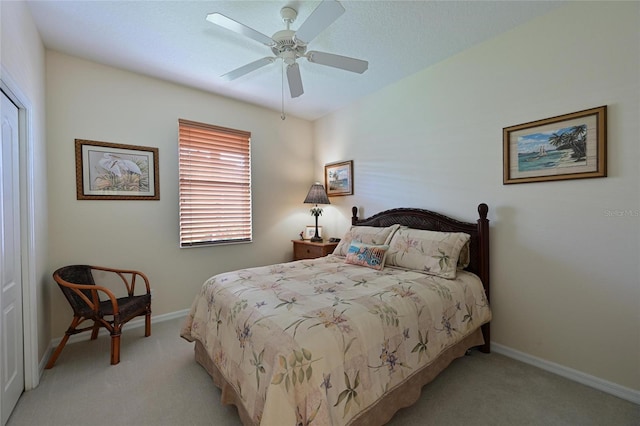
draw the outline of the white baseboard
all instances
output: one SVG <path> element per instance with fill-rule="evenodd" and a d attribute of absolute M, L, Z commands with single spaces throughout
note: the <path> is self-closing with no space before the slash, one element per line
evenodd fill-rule
<path fill-rule="evenodd" d="M 155 316 L 152 315 L 152 324 L 172 320 L 178 318 L 185 317 L 189 313 L 189 309 L 182 310 Z M 39 366 L 39 373 L 41 378 L 46 365 L 53 351 L 58 345 L 62 339 L 62 337 L 52 339 L 50 343 L 45 355 L 40 361 Z M 83 341 L 90 340 L 91 333 L 90 332 L 73 335 L 68 340 L 67 344 L 71 344 Z M 132 320 L 125 325 L 125 329 L 139 328 L 145 326 L 144 317 L 139 317 Z M 109 335 L 109 331 L 102 327 L 99 331 L 99 336 Z"/>
<path fill-rule="evenodd" d="M 640 404 L 640 391 L 625 387 L 612 382 L 607 381 L 571 368 L 560 365 L 516 350 L 493 342 L 491 342 L 491 351 L 539 368 L 593 388 L 631 402 Z"/>

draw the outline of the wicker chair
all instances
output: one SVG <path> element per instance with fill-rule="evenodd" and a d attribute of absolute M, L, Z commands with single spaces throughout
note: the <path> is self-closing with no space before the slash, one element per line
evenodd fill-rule
<path fill-rule="evenodd" d="M 100 328 L 105 327 L 111 333 L 111 365 L 119 364 L 120 358 L 120 338 L 123 325 L 137 316 L 145 316 L 145 336 L 149 336 L 151 332 L 151 294 L 149 280 L 142 272 L 96 266 L 82 265 L 73 265 L 60 268 L 54 272 L 53 277 L 73 309 L 73 319 L 60 343 L 46 365 L 47 370 L 52 368 L 71 335 L 77 334 L 85 331 L 92 330 L 91 340 L 96 339 Z M 111 275 L 116 274 L 126 286 L 127 296 L 117 298 L 113 292 L 105 287 L 96 285 L 92 271 L 103 271 Z M 135 285 L 137 275 L 143 279 L 146 287 L 146 294 L 134 295 Z M 86 320 L 93 320 L 93 325 L 82 328 L 76 328 Z M 100 292 L 108 297 L 101 301 L 99 296 Z"/>

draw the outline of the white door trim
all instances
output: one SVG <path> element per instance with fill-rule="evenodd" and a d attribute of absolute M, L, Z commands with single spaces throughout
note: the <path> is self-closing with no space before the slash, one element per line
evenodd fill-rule
<path fill-rule="evenodd" d="M 33 389 L 39 384 L 40 372 L 38 357 L 37 278 L 35 262 L 35 201 L 34 156 L 33 125 L 33 109 L 30 101 L 4 67 L 0 63 L 0 87 L 5 93 L 19 108 L 20 144 L 19 177 L 21 198 L 20 202 L 21 226 L 22 272 L 23 290 L 24 364 L 25 390 Z"/>

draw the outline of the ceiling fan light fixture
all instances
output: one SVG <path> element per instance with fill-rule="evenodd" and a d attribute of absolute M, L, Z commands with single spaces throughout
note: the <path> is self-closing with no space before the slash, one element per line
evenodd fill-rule
<path fill-rule="evenodd" d="M 295 52 L 291 50 L 288 50 L 281 53 L 280 56 L 285 64 L 290 65 L 294 64 L 297 58 L 297 56 Z"/>

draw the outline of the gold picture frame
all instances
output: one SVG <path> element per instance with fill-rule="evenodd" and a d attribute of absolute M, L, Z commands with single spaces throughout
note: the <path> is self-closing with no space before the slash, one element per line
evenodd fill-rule
<path fill-rule="evenodd" d="M 606 115 L 607 105 L 563 115 L 503 128 L 503 184 L 510 184 L 599 177 L 607 177 L 606 144 L 607 135 L 606 124 Z"/>
<path fill-rule="evenodd" d="M 76 139 L 75 143 L 77 200 L 159 200 L 159 183 L 158 148 Z"/>
<path fill-rule="evenodd" d="M 325 184 L 326 192 L 329 197 L 334 196 L 340 196 L 353 195 L 353 160 L 347 161 L 325 164 Z"/>

